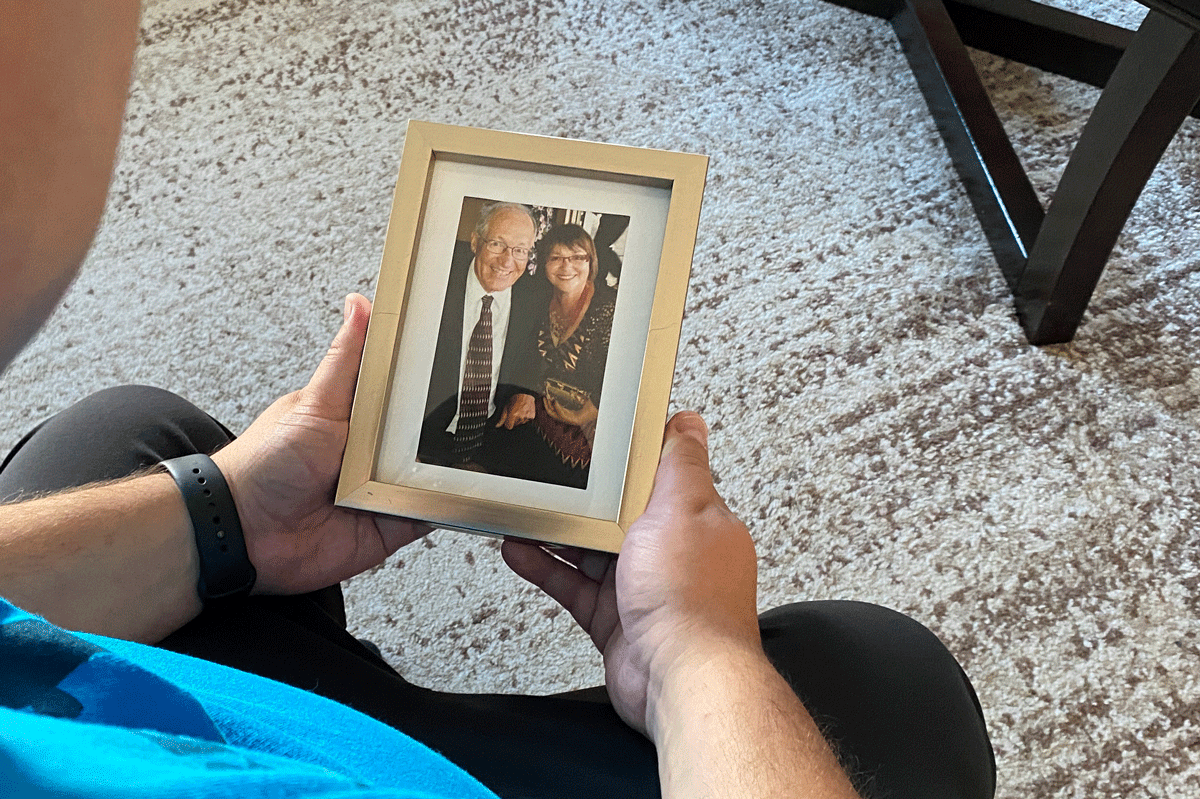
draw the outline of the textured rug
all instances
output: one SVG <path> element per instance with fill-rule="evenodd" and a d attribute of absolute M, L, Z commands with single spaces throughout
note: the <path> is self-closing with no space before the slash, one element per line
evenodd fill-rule
<path fill-rule="evenodd" d="M 1194 524 L 1200 517 L 1200 125 L 1187 121 L 1133 213 L 1074 344 L 1037 349 L 1024 343 L 1004 285 L 888 25 L 815 0 L 500 3 L 483 0 L 324 1 L 162 0 L 148 4 L 122 151 L 105 220 L 87 264 L 56 316 L 1 383 L 0 428 L 6 446 L 38 420 L 94 390 L 120 383 L 152 383 L 182 394 L 239 430 L 275 397 L 303 384 L 336 330 L 347 291 L 372 291 L 408 118 L 705 153 L 712 158 L 672 402 L 708 417 L 718 486 L 758 538 L 762 607 L 809 598 L 857 598 L 900 608 L 932 628 L 959 658 L 978 689 L 998 755 L 1001 797 L 1200 796 L 1200 569 Z M 489 539 L 439 532 L 346 586 L 353 626 L 415 682 L 448 690 L 550 692 L 599 682 L 599 659 L 565 613 L 506 571 Z M 1043 197 L 1054 184 L 1097 91 L 982 54 L 976 59 Z M 1134 3 L 1074 3 L 1072 8 L 1133 27 L 1144 11 Z"/>

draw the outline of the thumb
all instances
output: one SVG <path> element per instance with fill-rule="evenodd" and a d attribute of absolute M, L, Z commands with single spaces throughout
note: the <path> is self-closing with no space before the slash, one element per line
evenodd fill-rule
<path fill-rule="evenodd" d="M 664 503 L 676 507 L 681 501 L 693 509 L 716 502 L 724 505 L 713 484 L 709 461 L 707 425 L 699 414 L 684 410 L 672 417 L 665 428 L 663 446 L 652 492 L 647 508 L 648 512 Z"/>
<path fill-rule="evenodd" d="M 318 417 L 334 419 L 348 419 L 355 389 L 371 310 L 371 302 L 360 294 L 351 294 L 346 297 L 344 309 L 344 320 L 329 349 L 317 368 L 304 391 L 306 402 Z"/>

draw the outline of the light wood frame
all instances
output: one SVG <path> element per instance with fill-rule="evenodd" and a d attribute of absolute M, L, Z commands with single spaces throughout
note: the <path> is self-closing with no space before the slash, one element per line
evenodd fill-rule
<path fill-rule="evenodd" d="M 666 417 L 708 161 L 705 156 L 412 121 L 408 127 L 350 425 L 351 426 L 335 502 L 341 506 L 419 519 L 438 527 L 616 552 L 629 526 L 645 508 L 651 491 Z M 522 174 L 534 181 L 595 181 L 625 192 L 641 186 L 665 196 L 665 223 L 645 334 L 645 351 L 633 390 L 635 405 L 622 475 L 593 475 L 594 480 L 621 479 L 617 499 L 606 511 L 550 509 L 507 501 L 512 478 L 476 474 L 469 489 L 452 492 L 379 479 L 381 452 L 393 391 L 405 368 L 398 357 L 408 316 L 419 314 L 430 299 L 414 292 L 423 232 L 439 163 L 450 169 L 494 169 L 515 175 L 514 187 L 520 188 Z M 604 424 L 604 401 L 599 424 Z"/>

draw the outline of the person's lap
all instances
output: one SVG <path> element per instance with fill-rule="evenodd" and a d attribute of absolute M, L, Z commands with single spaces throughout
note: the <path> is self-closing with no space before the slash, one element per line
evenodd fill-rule
<path fill-rule="evenodd" d="M 210 608 L 158 645 L 319 692 L 391 725 L 449 757 L 503 797 L 580 796 L 659 796 L 654 745 L 620 721 L 600 689 L 555 696 L 449 694 L 412 685 L 347 630 L 339 587 L 299 597 L 256 597 Z M 768 611 L 761 619 L 765 649 L 837 747 L 870 795 L 989 798 L 994 791 L 995 767 L 982 716 L 972 687 L 956 661 L 929 630 L 904 615 L 870 604 L 850 602 L 804 602 Z M 120 478 L 175 456 L 214 451 L 232 438 L 228 430 L 187 402 L 157 388 L 125 387 L 95 394 L 47 421 L 19 443 L 0 469 L 0 497 L 8 501 L 99 480 Z"/>
<path fill-rule="evenodd" d="M 531 421 L 510 429 L 500 428 L 492 430 L 481 449 L 479 460 L 489 473 L 506 475 L 520 479 L 581 489 L 587 489 L 590 468 L 586 465 L 581 467 L 573 466 L 564 460 L 540 433 L 535 422 Z"/>
<path fill-rule="evenodd" d="M 464 462 L 459 461 L 460 455 L 456 453 L 454 436 L 445 430 L 453 418 L 456 406 L 454 397 L 429 413 L 423 422 L 418 447 L 418 458 L 423 463 L 448 467 L 475 470 L 489 474 L 579 488 L 587 488 L 588 468 L 574 468 L 563 461 L 538 432 L 531 421 L 509 429 L 499 425 L 501 411 L 497 410 L 487 421 L 478 449 Z"/>

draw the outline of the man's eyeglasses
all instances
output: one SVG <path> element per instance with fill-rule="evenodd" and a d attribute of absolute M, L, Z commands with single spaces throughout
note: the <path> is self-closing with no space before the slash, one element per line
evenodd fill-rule
<path fill-rule="evenodd" d="M 496 240 L 486 240 L 484 245 L 488 252 L 496 255 L 500 255 L 510 251 L 513 260 L 521 263 L 528 262 L 531 252 L 530 248 L 512 246 L 512 247 L 506 246 L 502 241 Z"/>
<path fill-rule="evenodd" d="M 567 256 L 550 256 L 547 260 L 547 265 L 560 264 L 564 262 L 569 262 L 572 266 L 579 267 L 590 263 L 590 256 L 584 254 L 578 254 Z"/>

